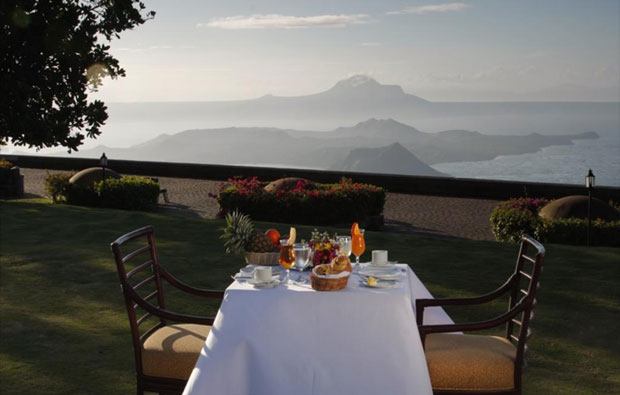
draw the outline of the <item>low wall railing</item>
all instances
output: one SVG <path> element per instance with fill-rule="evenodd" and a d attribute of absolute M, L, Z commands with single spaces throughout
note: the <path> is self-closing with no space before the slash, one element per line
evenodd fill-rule
<path fill-rule="evenodd" d="M 343 177 L 350 177 L 356 182 L 368 183 L 380 186 L 391 192 L 409 194 L 488 199 L 505 199 L 524 196 L 554 198 L 570 195 L 579 195 L 588 194 L 585 186 L 578 185 L 519 181 L 484 180 L 446 177 L 437 177 L 317 170 L 246 166 L 144 161 L 118 160 L 109 158 L 108 167 L 122 174 L 129 174 L 162 177 L 219 180 L 225 180 L 234 176 L 255 176 L 262 180 L 269 181 L 284 177 L 296 177 L 305 178 L 318 182 L 336 182 Z M 1 158 L 11 161 L 14 165 L 24 168 L 76 171 L 86 168 L 99 166 L 99 159 L 20 155 L 0 155 Z M 594 196 L 605 201 L 612 200 L 620 202 L 620 187 L 595 187 Z"/>

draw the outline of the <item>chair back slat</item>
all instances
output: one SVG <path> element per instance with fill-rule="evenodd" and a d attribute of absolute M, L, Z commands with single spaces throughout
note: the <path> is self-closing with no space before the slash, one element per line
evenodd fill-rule
<path fill-rule="evenodd" d="M 158 296 L 159 291 L 157 290 L 155 290 L 148 295 L 142 298 L 146 301 L 148 301 L 152 299 L 156 296 Z"/>
<path fill-rule="evenodd" d="M 147 312 L 137 320 L 137 324 L 139 325 L 143 322 L 147 320 L 153 316 L 151 313 Z"/>
<path fill-rule="evenodd" d="M 150 246 L 148 245 L 146 245 L 130 253 L 123 257 L 123 263 L 126 263 L 133 258 L 150 250 Z"/>
<path fill-rule="evenodd" d="M 152 275 L 134 285 L 132 289 L 137 290 L 150 283 L 156 281 L 156 279 L 155 275 Z"/>
<path fill-rule="evenodd" d="M 153 260 L 149 260 L 145 262 L 144 262 L 128 272 L 126 275 L 127 279 L 131 278 L 138 273 L 144 270 L 144 269 L 151 268 L 153 264 Z"/>

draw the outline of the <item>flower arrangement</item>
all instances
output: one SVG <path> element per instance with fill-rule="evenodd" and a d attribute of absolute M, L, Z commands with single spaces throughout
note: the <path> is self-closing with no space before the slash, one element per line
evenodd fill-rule
<path fill-rule="evenodd" d="M 335 240 L 326 232 L 320 232 L 315 228 L 311 234 L 311 238 L 308 243 L 313 252 L 312 257 L 312 262 L 313 266 L 330 263 L 338 254 L 339 246 Z"/>

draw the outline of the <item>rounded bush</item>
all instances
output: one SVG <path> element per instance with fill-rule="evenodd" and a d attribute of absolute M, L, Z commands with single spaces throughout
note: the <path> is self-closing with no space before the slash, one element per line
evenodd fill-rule
<path fill-rule="evenodd" d="M 132 176 L 124 176 L 119 179 L 106 179 L 105 182 L 95 182 L 94 189 L 98 196 L 103 207 L 124 209 L 129 210 L 148 210 L 153 208 L 157 203 L 160 188 L 158 183 L 148 178 Z"/>

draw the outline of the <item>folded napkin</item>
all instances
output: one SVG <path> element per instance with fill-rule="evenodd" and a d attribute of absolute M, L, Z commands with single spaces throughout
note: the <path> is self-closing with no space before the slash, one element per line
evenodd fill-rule
<path fill-rule="evenodd" d="M 252 279 L 253 277 L 253 273 L 251 272 L 242 272 L 242 271 L 234 275 L 234 278 L 237 279 Z"/>

